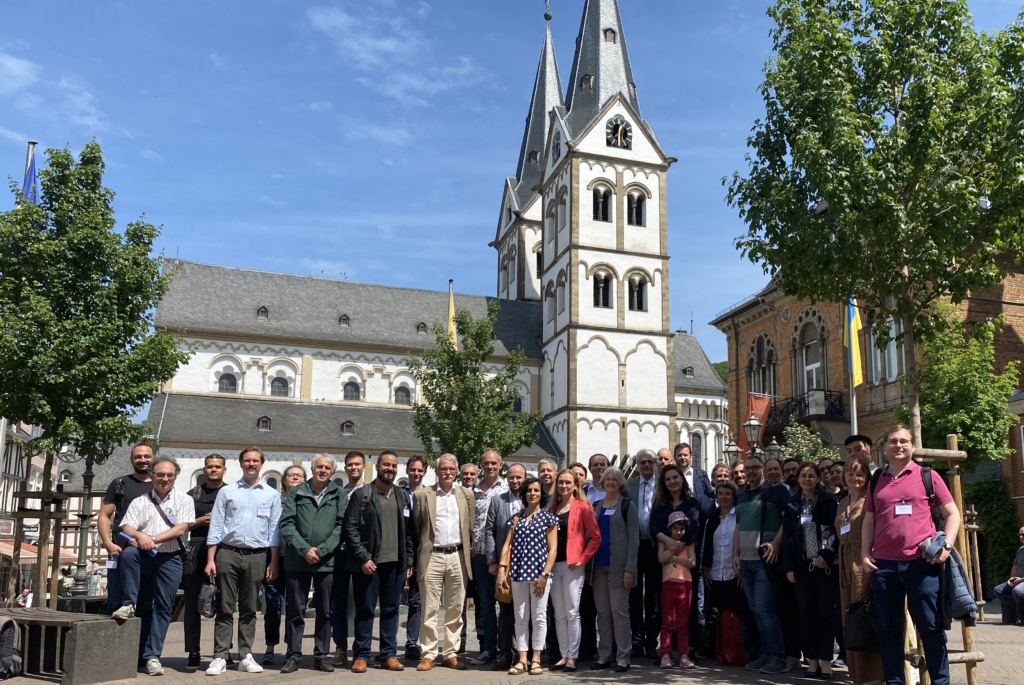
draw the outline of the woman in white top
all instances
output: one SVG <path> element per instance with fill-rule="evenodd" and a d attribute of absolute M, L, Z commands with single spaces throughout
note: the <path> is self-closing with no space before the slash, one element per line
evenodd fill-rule
<path fill-rule="evenodd" d="M 727 480 L 721 480 L 716 484 L 715 491 L 718 511 L 709 518 L 706 527 L 701 563 L 705 588 L 710 590 L 710 606 L 714 608 L 709 614 L 705 631 L 707 638 L 707 657 L 715 655 L 716 627 L 718 617 L 726 610 L 732 610 L 739 618 L 743 641 L 743 647 L 749 661 L 757 657 L 758 647 L 756 620 L 747 603 L 746 598 L 732 567 L 733 537 L 737 534 L 735 509 L 738 493 L 737 486 Z"/>

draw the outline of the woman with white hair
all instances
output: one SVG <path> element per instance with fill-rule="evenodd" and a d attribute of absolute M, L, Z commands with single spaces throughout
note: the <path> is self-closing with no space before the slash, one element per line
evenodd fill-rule
<path fill-rule="evenodd" d="M 640 540 L 638 507 L 626 495 L 626 479 L 619 468 L 610 467 L 603 473 L 598 487 L 604 489 L 605 497 L 593 505 L 601 536 L 601 544 L 592 560 L 589 574 L 596 604 L 600 642 L 598 648 L 598 659 L 590 667 L 595 670 L 610 667 L 613 658 L 612 643 L 616 644 L 616 672 L 622 673 L 630 669 L 631 633 L 629 599 L 636 575 Z"/>

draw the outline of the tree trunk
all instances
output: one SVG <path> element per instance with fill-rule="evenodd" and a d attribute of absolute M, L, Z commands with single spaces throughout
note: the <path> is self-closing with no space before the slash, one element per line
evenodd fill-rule
<path fill-rule="evenodd" d="M 54 453 L 51 451 L 46 454 L 43 472 L 41 499 L 41 512 L 39 522 L 39 536 L 38 540 L 36 572 L 33 585 L 34 601 L 35 606 L 45 607 L 49 573 L 47 565 L 50 527 L 50 521 L 48 517 L 51 510 L 51 504 L 49 498 L 52 488 L 50 474 L 53 465 Z"/>
<path fill-rule="evenodd" d="M 909 313 L 903 315 L 902 322 L 904 338 L 903 343 L 903 348 L 905 360 L 905 368 L 908 414 L 911 430 L 915 444 L 919 447 L 925 447 L 922 443 L 920 399 L 920 392 L 917 374 L 917 364 L 914 331 L 915 316 Z"/>

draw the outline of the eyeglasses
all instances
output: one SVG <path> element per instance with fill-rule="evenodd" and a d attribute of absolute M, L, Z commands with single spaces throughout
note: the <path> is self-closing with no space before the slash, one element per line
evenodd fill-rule
<path fill-rule="evenodd" d="M 174 479 L 176 474 L 170 473 L 171 474 L 163 473 L 155 474 L 154 473 L 153 478 L 160 480 L 170 480 Z"/>

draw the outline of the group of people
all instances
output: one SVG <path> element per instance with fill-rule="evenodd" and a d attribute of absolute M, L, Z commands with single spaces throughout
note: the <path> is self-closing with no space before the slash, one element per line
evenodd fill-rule
<path fill-rule="evenodd" d="M 140 667 L 153 676 L 164 672 L 159 661 L 177 587 L 184 586 L 187 669 L 200 669 L 199 597 L 204 584 L 217 584 L 213 658 L 206 675 L 224 673 L 235 639 L 242 672 L 258 672 L 275 663 L 282 612 L 285 620 L 283 674 L 299 669 L 310 590 L 314 612 L 314 669 L 329 672 L 350 662 L 353 673 L 368 671 L 375 614 L 379 606 L 379 668 L 403 671 L 397 638 L 402 590 L 408 606 L 404 657 L 422 671 L 440 667 L 465 670 L 466 599 L 473 598 L 480 653 L 469 662 L 517 674 L 543 674 L 542 652 L 549 670 L 575 672 L 581 660 L 595 668 L 627 672 L 638 659 L 652 659 L 660 668 L 694 668 L 698 660 L 715 658 L 718 621 L 738 621 L 747 669 L 775 675 L 807 663 L 806 675 L 831 680 L 836 641 L 854 683 L 903 682 L 904 598 L 922 638 L 933 683 L 948 684 L 948 662 L 938 603 L 939 572 L 959 529 L 959 514 L 941 478 L 914 463 L 911 431 L 899 424 L 884 435 L 888 466 L 873 476 L 872 440 L 859 435 L 848 439 L 846 461 L 805 463 L 752 456 L 731 465 L 718 464 L 709 475 L 693 465 L 689 445 L 636 454 L 637 476 L 630 480 L 601 453 L 561 470 L 553 459 L 542 459 L 534 476 L 520 463 L 505 466 L 497 450 L 487 450 L 477 467 L 445 454 L 435 460 L 436 484 L 423 486 L 428 464 L 419 456 L 405 462 L 407 484 L 398 486 L 399 457 L 386 449 L 376 459 L 374 480 L 364 484 L 365 456 L 355 450 L 345 456 L 346 487 L 335 482 L 336 459 L 322 454 L 285 472 L 280 493 L 260 481 L 263 453 L 255 447 L 241 451 L 242 480 L 225 484 L 226 459 L 219 454 L 206 457 L 205 482 L 186 493 L 173 489 L 180 467 L 143 443 L 131 451 L 132 473 L 109 484 L 98 526 L 108 554 L 108 613 L 121 622 L 137 614 L 142 620 Z M 845 608 L 873 594 L 881 621 L 881 654 L 842 650 Z M 946 542 L 924 558 L 918 544 L 936 533 L 931 506 L 941 512 Z M 254 657 L 258 597 L 262 589 L 266 603 L 265 653 Z M 350 597 L 356 607 L 350 655 L 348 613 Z"/>

